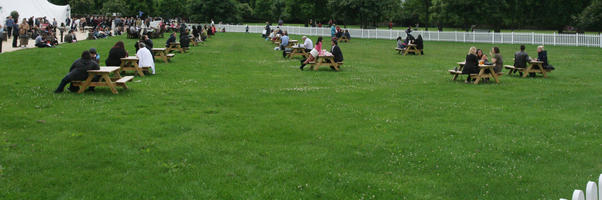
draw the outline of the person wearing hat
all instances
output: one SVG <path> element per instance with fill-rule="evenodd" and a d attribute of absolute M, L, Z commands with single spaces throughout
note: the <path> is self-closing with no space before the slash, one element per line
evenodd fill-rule
<path fill-rule="evenodd" d="M 91 48 L 89 51 L 91 55 L 93 61 L 95 61 L 98 65 L 100 60 L 100 56 L 97 52 L 96 48 Z"/>
<path fill-rule="evenodd" d="M 65 86 L 73 81 L 82 81 L 88 78 L 88 70 L 96 70 L 100 69 L 99 65 L 95 62 L 93 60 L 92 56 L 89 51 L 83 51 L 81 57 L 74 62 L 71 67 L 68 74 L 62 79 L 58 87 L 54 92 L 57 93 L 63 93 Z M 77 92 L 80 88 L 72 85 L 69 87 L 69 91 L 73 92 Z M 88 90 L 93 91 L 93 86 Z"/>

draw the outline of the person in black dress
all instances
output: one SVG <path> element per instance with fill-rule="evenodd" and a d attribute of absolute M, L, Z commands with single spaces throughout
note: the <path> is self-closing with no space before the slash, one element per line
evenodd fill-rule
<path fill-rule="evenodd" d="M 465 82 L 468 83 L 471 81 L 470 74 L 478 73 L 478 61 L 479 63 L 476 53 L 476 47 L 471 47 L 467 56 L 466 55 L 465 64 L 462 70 L 462 74 L 467 74 L 468 76 Z"/>

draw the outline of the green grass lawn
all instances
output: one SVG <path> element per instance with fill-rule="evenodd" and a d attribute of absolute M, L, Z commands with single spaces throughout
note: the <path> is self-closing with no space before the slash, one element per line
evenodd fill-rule
<path fill-rule="evenodd" d="M 136 78 L 128 84 L 129 90 L 113 95 L 108 88 L 97 88 L 95 93 L 52 93 L 75 59 L 86 49 L 96 46 L 105 60 L 111 46 L 119 39 L 125 40 L 127 49 L 133 54 L 134 40 L 119 38 L 65 44 L 53 49 L 32 49 L 0 54 L 0 199 L 556 199 L 571 196 L 573 189 L 584 189 L 588 180 L 595 180 L 602 171 L 602 119 L 602 73 L 600 69 L 602 48 L 547 46 L 550 61 L 557 69 L 546 78 L 521 78 L 504 75 L 500 84 L 471 85 L 452 80 L 447 71 L 463 60 L 471 45 L 488 50 L 493 45 L 443 42 L 426 42 L 426 56 L 399 56 L 393 50 L 395 42 L 390 40 L 355 39 L 341 46 L 346 60 L 341 72 L 334 72 L 326 67 L 318 71 L 299 71 L 299 60 L 284 60 L 271 43 L 262 40 L 258 34 L 224 33 L 210 39 L 204 47 L 193 47 L 189 53 L 179 54 L 169 64 L 157 63 L 157 75 Z M 506 64 L 510 64 L 518 45 L 500 45 Z M 535 56 L 535 46 L 528 45 L 528 53 Z M 163 45 L 166 38 L 154 41 L 156 47 Z"/>

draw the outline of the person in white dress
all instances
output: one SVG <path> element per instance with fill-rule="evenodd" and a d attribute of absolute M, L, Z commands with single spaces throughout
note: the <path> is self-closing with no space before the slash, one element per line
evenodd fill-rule
<path fill-rule="evenodd" d="M 147 49 L 145 44 L 143 43 L 139 43 L 139 49 L 137 53 L 136 52 L 136 56 L 139 60 L 139 67 L 150 67 L 152 70 L 152 74 L 156 74 L 154 59 L 150 51 Z"/>

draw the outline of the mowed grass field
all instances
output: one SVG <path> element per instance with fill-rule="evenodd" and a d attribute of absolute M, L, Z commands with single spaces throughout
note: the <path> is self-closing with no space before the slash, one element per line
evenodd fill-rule
<path fill-rule="evenodd" d="M 221 33 L 201 47 L 192 47 L 189 53 L 179 54 L 168 64 L 157 62 L 157 75 L 136 78 L 127 85 L 131 88 L 114 96 L 108 88 L 97 88 L 96 92 L 80 94 L 68 93 L 54 94 L 53 91 L 81 52 L 91 47 L 99 48 L 103 64 L 111 45 L 122 39 L 132 56 L 134 41 L 124 37 L 67 44 L 51 49 L 29 49 L 0 55 L 0 199 L 556 199 L 570 196 L 575 188 L 584 189 L 588 180 L 596 180 L 602 170 L 602 73 L 600 68 L 602 49 L 578 47 L 547 47 L 550 62 L 557 69 L 546 78 L 521 78 L 504 75 L 500 84 L 474 85 L 452 80 L 447 71 L 463 60 L 471 45 L 490 51 L 492 44 L 425 42 L 425 56 L 399 56 L 393 50 L 396 41 L 355 39 L 341 46 L 346 63 L 338 73 L 325 67 L 318 71 L 299 71 L 299 60 L 285 59 L 257 34 Z M 499 45 L 506 64 L 512 64 L 512 55 L 520 45 Z M 526 49 L 531 56 L 536 56 L 535 46 L 529 45 Z M 157 48 L 165 43 L 165 38 L 153 40 Z"/>

